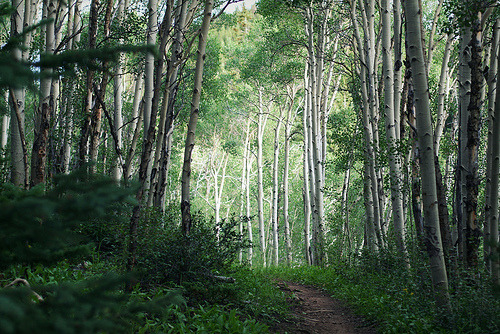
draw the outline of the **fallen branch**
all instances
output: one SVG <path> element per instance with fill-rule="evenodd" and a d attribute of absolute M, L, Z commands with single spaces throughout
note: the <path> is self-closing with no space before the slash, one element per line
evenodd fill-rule
<path fill-rule="evenodd" d="M 30 289 L 32 293 L 39 302 L 41 302 L 44 300 L 39 294 L 32 290 L 30 285 L 28 281 L 24 279 L 20 278 L 16 278 L 16 279 L 7 285 L 6 284 L 5 288 L 12 287 L 18 284 L 22 284 L 24 285 Z"/>

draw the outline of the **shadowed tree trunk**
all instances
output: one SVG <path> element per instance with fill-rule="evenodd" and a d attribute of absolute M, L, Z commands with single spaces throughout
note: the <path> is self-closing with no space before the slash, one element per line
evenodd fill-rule
<path fill-rule="evenodd" d="M 199 35 L 199 40 L 194 78 L 195 78 L 194 84 L 193 95 L 191 103 L 191 112 L 188 125 L 185 145 L 184 160 L 182 171 L 181 188 L 181 203 L 182 225 L 182 230 L 184 235 L 189 235 L 192 226 L 192 222 L 190 209 L 191 205 L 190 194 L 190 183 L 191 169 L 192 153 L 195 142 L 196 125 L 198 120 L 204 62 L 206 55 L 206 47 L 210 22 L 214 3 L 213 0 L 207 0 L 205 4 L 201 29 Z"/>

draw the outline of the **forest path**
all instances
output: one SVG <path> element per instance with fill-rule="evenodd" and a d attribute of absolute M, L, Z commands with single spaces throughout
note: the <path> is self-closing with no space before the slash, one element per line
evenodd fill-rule
<path fill-rule="evenodd" d="M 344 334 L 373 334 L 377 333 L 376 329 L 364 319 L 356 315 L 342 302 L 333 298 L 325 291 L 312 286 L 305 285 L 289 282 L 279 282 L 278 284 L 281 290 L 288 292 L 292 316 L 290 320 L 283 321 L 270 330 L 275 333 L 304 334 L 331 334 L 335 333 Z"/>

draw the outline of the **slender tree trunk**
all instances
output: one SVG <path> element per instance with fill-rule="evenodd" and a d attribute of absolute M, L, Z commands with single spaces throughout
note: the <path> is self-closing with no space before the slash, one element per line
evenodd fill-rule
<path fill-rule="evenodd" d="M 42 70 L 45 76 L 41 79 L 40 86 L 40 105 L 35 126 L 36 126 L 32 152 L 31 165 L 31 180 L 30 185 L 33 186 L 46 181 L 47 156 L 50 122 L 50 118 L 54 105 L 54 96 L 51 90 L 52 80 L 51 76 L 52 70 L 47 68 Z M 46 56 L 54 53 L 55 47 L 55 22 L 57 7 L 54 0 L 45 0 L 44 4 L 47 14 L 47 19 L 53 20 L 46 25 L 45 48 L 44 52 Z"/>
<path fill-rule="evenodd" d="M 401 159 L 398 149 L 399 144 L 397 140 L 394 104 L 394 74 L 391 53 L 391 31 L 390 26 L 391 20 L 388 0 L 382 0 L 382 26 L 383 24 L 382 37 L 383 65 L 385 97 L 384 101 L 385 113 L 386 139 L 387 139 L 389 152 L 388 156 L 390 169 L 391 196 L 392 204 L 392 212 L 396 244 L 406 266 L 409 267 L 404 237 L 405 233 L 404 228 L 404 220 L 403 203 L 402 184 Z"/>
<path fill-rule="evenodd" d="M 192 101 L 191 102 L 191 112 L 187 132 L 185 147 L 183 168 L 182 169 L 181 205 L 182 221 L 182 229 L 184 234 L 187 235 L 190 233 L 192 222 L 190 208 L 191 204 L 190 197 L 190 183 L 191 167 L 192 153 L 194 146 L 194 142 L 199 111 L 203 70 L 206 53 L 206 47 L 214 0 L 207 0 L 205 5 L 202 24 L 199 36 L 199 40 L 195 73 L 195 78 Z"/>
<path fill-rule="evenodd" d="M 279 118 L 275 121 L 277 122 L 275 129 L 274 144 L 274 150 L 273 169 L 272 167 L 273 175 L 272 204 L 271 206 L 272 214 L 271 216 L 273 233 L 273 261 L 276 266 L 279 264 L 279 237 L 278 232 L 279 226 L 279 164 L 280 142 L 280 138 L 282 123 L 282 109 L 281 109 Z"/>
<path fill-rule="evenodd" d="M 153 104 L 155 85 L 155 73 L 155 60 L 153 54 L 148 54 L 145 56 L 144 75 L 144 95 L 143 99 L 144 103 L 143 110 L 143 123 L 144 133 L 149 132 L 152 115 L 157 112 L 154 109 Z M 148 25 L 146 35 L 146 43 L 149 45 L 156 45 L 158 32 L 158 0 L 148 0 Z M 152 162 L 150 158 L 148 162 L 145 183 L 145 191 L 149 191 L 150 187 L 150 180 L 152 169 Z M 157 126 L 154 122 L 152 126 Z"/>
<path fill-rule="evenodd" d="M 479 186 L 480 182 L 478 172 L 478 154 L 480 135 L 479 130 L 481 119 L 480 111 L 482 102 L 481 95 L 483 81 L 482 66 L 482 52 L 480 22 L 481 16 L 472 23 L 472 37 L 470 42 L 471 58 L 469 65 L 471 69 L 471 90 L 468 108 L 467 131 L 467 150 L 468 156 L 466 156 L 468 169 L 465 171 L 466 175 L 466 199 L 465 203 L 466 211 L 466 232 L 465 236 L 466 246 L 466 261 L 468 266 L 474 268 L 478 268 L 478 250 L 480 242 L 481 233 L 479 226 L 477 209 Z"/>
<path fill-rule="evenodd" d="M 175 35 L 170 59 L 167 63 L 167 81 L 165 87 L 163 102 L 160 119 L 159 138 L 156 149 L 153 169 L 155 177 L 152 178 L 151 186 L 150 201 L 154 197 L 154 205 L 164 211 L 168 169 L 170 165 L 172 139 L 173 131 L 175 127 L 174 122 L 177 117 L 177 114 L 174 109 L 179 85 L 179 80 L 180 73 L 179 69 L 182 65 L 183 59 L 183 43 L 186 25 L 187 10 L 188 0 L 183 0 L 181 6 L 177 8 L 174 28 L 175 30 Z"/>
<path fill-rule="evenodd" d="M 489 221 L 490 233 L 492 262 L 491 267 L 493 282 L 498 286 L 500 286 L 500 255 L 499 232 L 499 196 L 500 152 L 500 91 L 497 84 L 496 95 L 496 101 L 494 111 L 490 120 L 492 124 L 491 147 L 491 183 L 489 199 L 490 208 Z M 498 54 L 498 61 L 500 64 L 500 51 Z"/>
<path fill-rule="evenodd" d="M 310 147 L 309 146 L 310 141 L 309 137 L 308 120 L 309 106 L 308 81 L 308 71 L 307 64 L 304 76 L 306 90 L 306 96 L 304 100 L 303 119 L 303 130 L 304 134 L 303 149 L 303 193 L 304 215 L 304 253 L 307 264 L 312 265 L 312 262 L 310 250 L 310 236 L 311 214 L 310 184 L 309 163 L 310 163 L 309 156 Z"/>
<path fill-rule="evenodd" d="M 11 158 L 10 173 L 10 180 L 14 185 L 24 187 L 27 181 L 28 176 L 25 172 L 23 146 L 20 132 L 24 132 L 25 106 L 25 88 L 10 88 L 11 93 L 9 98 L 10 104 L 10 154 Z M 10 37 L 16 37 L 21 33 L 23 28 L 24 4 L 23 0 L 12 0 L 12 6 L 13 10 L 11 14 Z M 21 48 L 16 48 L 11 51 L 14 59 L 21 61 L 23 56 Z M 21 118 L 18 120 L 18 115 Z M 15 113 L 17 109 L 18 114 Z"/>
<path fill-rule="evenodd" d="M 264 210 L 264 206 L 263 199 L 264 195 L 263 184 L 263 137 L 266 123 L 268 115 L 264 115 L 263 107 L 262 94 L 262 88 L 259 88 L 258 122 L 257 137 L 257 157 L 258 179 L 257 181 L 258 185 L 257 196 L 259 228 L 259 235 L 261 247 L 262 255 L 262 261 L 264 268 L 267 264 L 266 259 L 266 242 L 265 233 Z"/>
<path fill-rule="evenodd" d="M 471 51 L 468 43 L 471 39 L 471 33 L 469 28 L 461 30 L 460 43 L 458 83 L 459 87 L 458 91 L 459 105 L 459 147 L 457 167 L 458 176 L 456 182 L 458 182 L 456 203 L 457 211 L 458 248 L 459 260 L 465 261 L 465 244 L 466 204 L 466 172 L 469 168 L 467 159 L 468 155 L 467 145 L 467 131 L 468 107 L 470 98 L 471 80 L 471 72 L 468 63 L 470 60 Z"/>
<path fill-rule="evenodd" d="M 422 12 L 417 0 L 406 0 L 404 3 L 406 18 L 409 57 L 411 62 L 412 76 L 414 84 L 416 116 L 417 123 L 416 127 L 421 151 L 420 162 L 422 173 L 422 183 L 426 238 L 427 248 L 430 259 L 432 283 L 435 291 L 437 304 L 447 312 L 451 312 L 448 289 L 448 283 L 445 263 L 442 249 L 441 236 L 439 225 L 439 214 L 438 207 L 434 204 L 437 202 L 436 181 L 434 162 L 434 149 L 429 97 L 429 92 L 421 32 L 421 23 L 420 19 Z"/>
<path fill-rule="evenodd" d="M 489 70 L 487 74 L 488 94 L 488 125 L 487 148 L 486 159 L 487 157 L 486 168 L 485 201 L 484 220 L 484 241 L 483 245 L 485 262 L 487 270 L 491 272 L 491 245 L 493 244 L 491 236 L 491 225 L 490 227 L 492 203 L 491 201 L 492 189 L 492 173 L 493 157 L 492 153 L 493 145 L 493 131 L 495 106 L 496 91 L 498 80 L 497 76 L 499 50 L 500 34 L 500 19 L 497 19 L 494 26 L 492 39 Z"/>
<path fill-rule="evenodd" d="M 441 71 L 438 87 L 437 109 L 436 116 L 436 124 L 434 133 L 435 151 L 438 156 L 440 145 L 441 139 L 442 137 L 446 119 L 448 114 L 445 111 L 445 99 L 448 93 L 447 90 L 448 86 L 447 84 L 449 76 L 449 64 L 451 52 L 454 40 L 454 35 L 452 34 L 447 35 L 447 39 L 442 60 Z"/>
<path fill-rule="evenodd" d="M 253 264 L 253 230 L 251 214 L 250 191 L 250 178 L 252 166 L 252 161 L 250 153 L 250 118 L 247 121 L 247 126 L 248 140 L 246 141 L 245 156 L 246 179 L 245 180 L 245 214 L 247 222 L 248 236 L 250 244 L 248 250 L 248 259 L 250 266 Z"/>
<path fill-rule="evenodd" d="M 286 253 L 287 265 L 290 266 L 292 262 L 292 249 L 291 236 L 289 216 L 289 177 L 290 153 L 291 131 L 296 114 L 292 116 L 292 109 L 295 95 L 295 91 L 293 91 L 290 98 L 290 104 L 287 111 L 287 115 L 285 125 L 284 159 L 283 182 L 283 220 L 285 240 Z"/>
<path fill-rule="evenodd" d="M 80 135 L 79 150 L 79 166 L 81 166 L 87 162 L 89 150 L 88 143 L 91 127 L 93 96 L 93 91 L 94 71 L 88 69 L 86 77 L 86 86 L 83 117 L 84 118 Z M 88 40 L 88 50 L 96 49 L 98 22 L 98 14 L 99 0 L 92 0 L 90 6 Z"/>
<path fill-rule="evenodd" d="M 402 90 L 402 84 L 401 80 L 402 76 L 402 37 L 401 2 L 397 0 L 393 2 L 393 9 L 394 53 L 395 56 L 394 61 L 394 111 L 395 129 L 396 137 L 397 141 L 401 140 L 401 135 L 400 131 L 401 127 L 401 116 L 400 112 L 401 108 Z"/>
<path fill-rule="evenodd" d="M 123 134 L 123 118 L 122 111 L 123 107 L 124 75 L 124 66 L 125 58 L 124 54 L 120 54 L 117 65 L 115 66 L 114 85 L 114 125 L 117 138 L 114 144 L 116 149 L 123 147 L 122 132 Z M 123 170 L 122 162 L 119 156 L 115 156 L 112 173 L 113 180 L 119 181 L 122 178 Z M 125 8 L 125 0 L 119 0 L 118 4 L 115 19 L 121 27 L 123 23 L 123 19 Z M 122 44 L 124 40 L 120 40 L 119 43 Z"/>
<path fill-rule="evenodd" d="M 74 102 L 75 101 L 74 94 L 77 83 L 74 78 L 67 78 L 63 83 L 65 87 L 66 94 L 65 95 L 65 101 L 64 134 L 62 152 L 62 160 L 61 162 L 62 172 L 67 174 L 70 170 L 71 156 L 71 151 L 73 138 L 73 131 L 74 123 L 73 119 L 75 109 Z M 80 29 L 82 24 L 80 10 L 81 4 L 81 0 L 76 0 L 70 7 L 68 22 L 68 30 L 74 37 L 69 40 L 68 45 L 68 50 L 75 50 L 80 41 L 81 35 Z"/>

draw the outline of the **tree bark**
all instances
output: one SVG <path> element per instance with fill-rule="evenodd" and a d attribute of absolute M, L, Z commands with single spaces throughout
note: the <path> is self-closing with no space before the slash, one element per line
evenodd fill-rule
<path fill-rule="evenodd" d="M 257 143 L 257 161 L 258 177 L 257 181 L 258 185 L 257 194 L 258 210 L 259 232 L 259 237 L 261 246 L 262 256 L 262 264 L 265 268 L 267 264 L 266 259 L 266 242 L 265 233 L 264 210 L 264 206 L 263 199 L 264 195 L 263 184 L 263 137 L 268 115 L 264 115 L 262 96 L 262 88 L 259 88 L 258 116 Z"/>
<path fill-rule="evenodd" d="M 500 36 L 500 19 L 497 19 L 493 28 L 493 32 L 490 56 L 490 66 L 487 74 L 488 96 L 488 134 L 487 136 L 486 169 L 485 200 L 484 219 L 484 241 L 483 245 L 484 251 L 484 257 L 487 270 L 491 272 L 491 253 L 493 241 L 491 237 L 491 232 L 492 230 L 490 225 L 492 204 L 491 200 L 492 192 L 492 167 L 494 158 L 492 153 L 493 145 L 493 127 L 495 118 L 494 115 L 496 104 L 495 105 L 496 91 L 498 84 L 498 60 Z"/>
<path fill-rule="evenodd" d="M 491 193 L 489 197 L 490 199 L 490 209 L 489 220 L 492 262 L 491 268 L 493 281 L 497 286 L 500 286 L 500 256 L 499 233 L 499 193 L 500 155 L 500 91 L 497 84 L 496 95 L 496 101 L 494 111 L 490 120 L 492 124 L 491 148 L 491 185 L 490 189 Z M 500 64 L 500 51 L 498 54 L 498 61 Z"/>
<path fill-rule="evenodd" d="M 10 104 L 10 157 L 10 182 L 19 187 L 24 187 L 28 180 L 28 176 L 25 172 L 23 147 L 20 130 L 24 133 L 25 105 L 25 88 L 10 88 L 11 93 L 9 98 Z M 13 10 L 11 14 L 10 23 L 10 38 L 16 37 L 21 33 L 23 28 L 24 6 L 23 0 L 12 0 L 12 6 Z M 15 48 L 11 51 L 14 59 L 21 61 L 23 57 L 21 48 Z M 16 109 L 19 113 L 20 119 L 18 120 Z"/>
<path fill-rule="evenodd" d="M 280 108 L 280 116 L 276 120 L 277 123 L 275 128 L 274 141 L 273 159 L 272 178 L 273 182 L 272 197 L 272 204 L 271 209 L 272 213 L 271 218 L 272 222 L 273 238 L 273 262 L 276 267 L 279 263 L 279 237 L 278 233 L 279 225 L 279 164 L 280 142 L 280 138 L 282 123 L 282 108 Z"/>
<path fill-rule="evenodd" d="M 407 22 L 407 35 L 409 56 L 414 84 L 418 141 L 421 151 L 420 162 L 422 173 L 423 205 L 424 209 L 426 240 L 431 266 L 431 276 L 438 306 L 449 313 L 451 309 L 449 298 L 447 274 L 442 247 L 439 223 L 439 214 L 437 205 L 436 178 L 434 164 L 434 151 L 431 114 L 430 108 L 428 82 L 421 33 L 421 23 L 420 19 L 422 12 L 417 0 L 405 0 L 404 5 Z"/>
<path fill-rule="evenodd" d="M 48 68 L 42 69 L 43 76 L 40 83 L 40 95 L 38 115 L 36 116 L 35 129 L 35 133 L 32 152 L 31 165 L 31 178 L 30 185 L 33 186 L 46 181 L 47 154 L 51 114 L 54 107 L 54 96 L 51 90 L 52 80 L 51 76 L 52 70 Z M 44 5 L 47 15 L 47 19 L 53 20 L 46 25 L 45 46 L 44 55 L 50 55 L 54 53 L 55 47 L 55 23 L 57 7 L 54 0 L 45 0 Z"/>
<path fill-rule="evenodd" d="M 402 191 L 403 187 L 400 181 L 403 179 L 401 169 L 401 159 L 398 148 L 399 144 L 396 133 L 396 122 L 394 106 L 394 74 L 392 61 L 391 42 L 391 31 L 390 26 L 391 20 L 388 0 L 382 0 L 382 24 L 383 28 L 382 33 L 383 67 L 384 79 L 384 101 L 385 115 L 386 137 L 389 152 L 388 155 L 390 170 L 391 196 L 392 206 L 392 214 L 397 248 L 402 256 L 405 266 L 409 267 L 404 237 L 405 235 L 403 204 L 403 196 Z"/>
<path fill-rule="evenodd" d="M 192 226 L 192 222 L 190 208 L 191 204 L 190 195 L 190 185 L 191 167 L 192 153 L 195 142 L 196 125 L 198 120 L 204 62 L 206 55 L 206 48 L 208 33 L 214 1 L 212 0 L 207 0 L 205 5 L 202 24 L 199 35 L 199 40 L 195 73 L 195 78 L 192 101 L 191 102 L 191 112 L 187 132 L 184 155 L 184 161 L 182 170 L 181 189 L 181 202 L 182 224 L 182 230 L 185 235 L 189 235 Z"/>
<path fill-rule="evenodd" d="M 466 247 L 466 262 L 469 267 L 474 268 L 478 268 L 478 251 L 480 242 L 481 232 L 479 228 L 478 215 L 477 211 L 479 187 L 480 182 L 478 172 L 478 153 L 480 136 L 479 129 L 481 121 L 481 116 L 480 114 L 482 102 L 481 95 L 483 81 L 482 66 L 482 52 L 480 22 L 480 17 L 472 23 L 472 37 L 469 44 L 471 51 L 471 60 L 469 63 L 471 70 L 471 88 L 470 99 L 468 107 L 467 132 L 467 164 L 468 168 L 466 171 L 466 199 L 465 203 L 466 211 L 465 237 Z"/>

